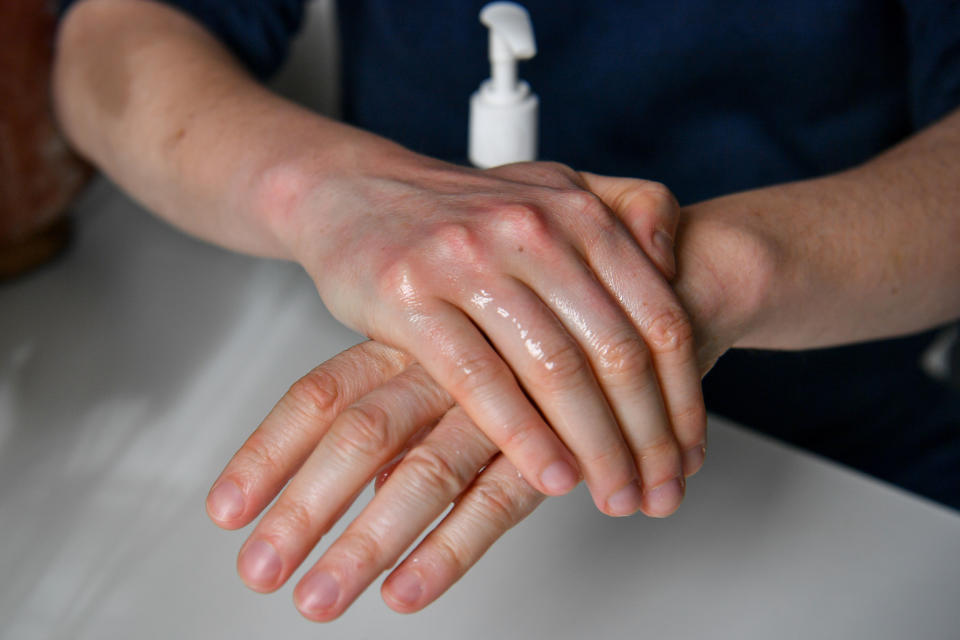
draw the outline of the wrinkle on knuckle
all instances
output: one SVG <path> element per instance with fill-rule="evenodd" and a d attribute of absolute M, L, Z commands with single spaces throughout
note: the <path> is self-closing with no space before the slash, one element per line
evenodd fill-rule
<path fill-rule="evenodd" d="M 351 569 L 360 572 L 365 572 L 371 569 L 380 569 L 384 563 L 382 559 L 384 552 L 380 542 L 371 532 L 361 529 L 349 529 L 342 534 L 337 542 L 337 555 L 345 559 L 349 564 Z"/>
<path fill-rule="evenodd" d="M 621 329 L 612 334 L 609 338 L 599 341 L 598 356 L 598 366 L 600 375 L 605 378 L 636 380 L 645 376 L 651 371 L 652 365 L 647 347 L 640 336 L 631 328 Z"/>
<path fill-rule="evenodd" d="M 307 505 L 298 500 L 288 499 L 278 504 L 276 515 L 272 519 L 272 529 L 282 534 L 302 535 L 303 532 L 312 532 L 316 530 L 317 523 L 311 510 Z"/>
<path fill-rule="evenodd" d="M 267 436 L 258 430 L 250 436 L 236 456 L 236 461 L 249 472 L 251 468 L 255 470 L 266 470 L 275 472 L 282 471 L 284 467 L 282 449 Z"/>
<path fill-rule="evenodd" d="M 591 454 L 583 456 L 583 463 L 586 468 L 594 470 L 605 476 L 612 476 L 615 470 L 619 470 L 630 467 L 633 463 L 625 444 L 621 440 L 608 445 L 602 449 Z"/>
<path fill-rule="evenodd" d="M 644 336 L 652 351 L 656 353 L 674 353 L 693 344 L 693 328 L 686 314 L 682 309 L 672 306 L 668 307 L 649 318 L 645 323 L 645 331 Z"/>
<path fill-rule="evenodd" d="M 564 340 L 543 354 L 541 359 L 544 365 L 543 369 L 539 376 L 538 384 L 546 391 L 550 393 L 560 393 L 577 389 L 583 386 L 589 368 L 585 357 L 579 346 L 571 340 Z"/>
<path fill-rule="evenodd" d="M 636 454 L 638 462 L 643 463 L 647 463 L 653 460 L 675 458 L 679 459 L 679 451 L 675 440 L 672 434 L 668 433 L 664 433 L 651 440 L 642 444 Z"/>
<path fill-rule="evenodd" d="M 483 353 L 466 353 L 459 356 L 450 375 L 450 387 L 455 393 L 465 395 L 474 395 L 495 387 L 499 379 L 504 376 L 510 375 L 505 366 L 498 358 L 491 354 Z"/>
<path fill-rule="evenodd" d="M 522 451 L 526 446 L 528 442 L 535 432 L 535 427 L 528 423 L 511 425 L 504 428 L 504 434 L 499 444 L 499 448 L 504 451 Z"/>
<path fill-rule="evenodd" d="M 334 406 L 339 396 L 339 386 L 335 377 L 321 367 L 317 367 L 296 381 L 289 389 L 286 395 L 287 406 L 296 411 L 311 417 L 317 418 L 326 416 Z"/>
<path fill-rule="evenodd" d="M 707 413 L 704 404 L 701 402 L 692 404 L 677 411 L 671 412 L 671 419 L 678 433 L 684 434 L 684 445 L 688 447 L 696 445 L 702 440 L 707 428 Z M 689 438 L 690 442 L 686 442 Z"/>
<path fill-rule="evenodd" d="M 485 478 L 476 484 L 471 494 L 469 506 L 475 515 L 487 521 L 491 522 L 502 531 L 509 529 L 517 522 L 519 507 L 511 491 L 500 482 L 489 478 Z"/>
<path fill-rule="evenodd" d="M 429 540 L 429 552 L 434 558 L 434 563 L 446 568 L 449 575 L 459 576 L 466 572 L 471 563 L 468 552 L 462 547 L 463 543 L 454 540 L 447 536 L 437 536 Z"/>
<path fill-rule="evenodd" d="M 340 416 L 341 424 L 332 432 L 334 449 L 346 460 L 355 460 L 358 456 L 365 459 L 375 459 L 393 451 L 399 443 L 391 428 L 390 417 L 381 406 L 368 402 L 353 405 L 345 410 Z"/>
<path fill-rule="evenodd" d="M 428 446 L 422 445 L 413 449 L 405 456 L 403 460 L 405 484 L 410 487 L 419 495 L 454 497 L 466 485 L 466 480 L 456 466 L 447 461 L 441 453 Z"/>

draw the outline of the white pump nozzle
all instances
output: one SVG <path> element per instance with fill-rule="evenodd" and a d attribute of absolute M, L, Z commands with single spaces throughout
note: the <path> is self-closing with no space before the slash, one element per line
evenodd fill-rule
<path fill-rule="evenodd" d="M 517 91 L 516 60 L 521 59 L 531 59 L 537 52 L 531 23 L 527 11 L 519 5 L 509 2 L 495 2 L 485 6 L 480 13 L 480 21 L 489 28 L 489 58 L 491 65 L 492 88 L 494 95 L 504 97 Z"/>
<path fill-rule="evenodd" d="M 532 160 L 536 159 L 538 100 L 526 83 L 517 80 L 517 59 L 531 59 L 537 52 L 529 15 L 523 7 L 511 2 L 494 2 L 485 6 L 480 13 L 480 21 L 489 28 L 489 58 L 491 66 L 491 76 L 471 98 L 469 149 L 470 160 L 477 166 L 484 168 L 515 162 Z"/>

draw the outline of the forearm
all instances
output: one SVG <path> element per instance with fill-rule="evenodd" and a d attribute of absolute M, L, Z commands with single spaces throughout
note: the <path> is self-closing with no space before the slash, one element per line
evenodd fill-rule
<path fill-rule="evenodd" d="M 75 146 L 146 207 L 186 231 L 229 248 L 270 257 L 291 258 L 285 213 L 294 208 L 309 179 L 312 187 L 359 162 L 373 162 L 382 153 L 397 153 L 400 148 L 385 140 L 309 112 L 273 94 L 255 82 L 211 35 L 185 15 L 158 3 L 117 0 L 85 0 L 67 14 L 59 34 L 54 83 L 56 107 L 61 124 Z"/>
<path fill-rule="evenodd" d="M 712 323 L 738 346 L 785 349 L 809 348 L 898 335 L 924 329 L 960 317 L 960 111 L 955 113 L 860 167 L 830 176 L 735 194 L 687 207 L 678 243 L 680 271 L 677 285 L 698 327 Z"/>

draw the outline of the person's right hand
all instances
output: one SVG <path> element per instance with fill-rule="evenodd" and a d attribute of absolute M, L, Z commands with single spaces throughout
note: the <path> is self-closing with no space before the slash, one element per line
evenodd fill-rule
<path fill-rule="evenodd" d="M 689 320 L 668 283 L 648 255 L 667 273 L 673 272 L 671 239 L 677 224 L 677 205 L 671 193 L 658 183 L 583 174 L 552 163 L 523 163 L 480 172 L 401 152 L 378 162 L 379 170 L 344 167 L 341 177 L 314 193 L 290 188 L 291 175 L 265 176 L 287 208 L 280 214 L 297 233 L 287 238 L 293 253 L 313 278 L 326 305 L 339 320 L 366 335 L 411 354 L 450 395 L 536 489 L 554 496 L 574 488 L 581 472 L 599 509 L 611 515 L 627 515 L 641 508 L 652 514 L 670 514 L 682 500 L 684 467 L 697 467 L 702 461 L 706 422 Z M 387 443 L 360 429 L 351 446 L 374 457 Z M 631 220 L 644 220 L 640 233 L 631 233 Z"/>

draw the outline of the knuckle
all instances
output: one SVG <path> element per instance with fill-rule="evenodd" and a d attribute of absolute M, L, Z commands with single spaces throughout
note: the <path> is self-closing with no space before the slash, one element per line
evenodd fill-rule
<path fill-rule="evenodd" d="M 424 445 L 413 448 L 405 457 L 403 462 L 405 481 L 406 485 L 421 495 L 454 497 L 466 484 L 466 478 L 437 451 Z"/>
<path fill-rule="evenodd" d="M 659 353 L 669 353 L 678 351 L 692 344 L 693 338 L 693 328 L 685 312 L 681 308 L 670 306 L 652 317 L 645 324 L 645 338 L 652 351 Z"/>
<path fill-rule="evenodd" d="M 499 207 L 494 214 L 497 228 L 506 236 L 512 240 L 520 239 L 537 244 L 546 242 L 551 237 L 550 226 L 546 215 L 538 206 L 527 203 L 516 203 Z"/>
<path fill-rule="evenodd" d="M 582 387 L 588 368 L 585 356 L 578 345 L 571 340 L 564 340 L 542 356 L 543 370 L 539 384 L 543 389 L 551 393 L 568 391 Z"/>
<path fill-rule="evenodd" d="M 492 523 L 501 530 L 507 530 L 516 523 L 519 506 L 512 492 L 504 486 L 501 482 L 487 478 L 485 481 L 478 482 L 472 493 L 470 504 L 472 511 L 479 517 Z"/>
<path fill-rule="evenodd" d="M 653 181 L 649 181 L 644 186 L 644 190 L 652 201 L 661 205 L 666 205 L 671 207 L 676 206 L 677 202 L 673 193 L 664 183 Z"/>
<path fill-rule="evenodd" d="M 604 202 L 592 192 L 581 189 L 566 189 L 559 194 L 561 207 L 572 214 L 575 220 L 579 221 L 590 239 L 596 241 L 616 232 L 618 228 L 618 221 Z"/>
<path fill-rule="evenodd" d="M 568 165 L 555 161 L 540 161 L 535 163 L 538 167 L 542 167 L 544 170 L 560 174 L 568 178 L 576 178 L 578 174 Z"/>
<path fill-rule="evenodd" d="M 377 278 L 378 293 L 381 299 L 403 302 L 409 301 L 416 288 L 416 276 L 417 270 L 412 260 L 406 256 L 399 256 L 391 259 L 380 269 Z"/>
<path fill-rule="evenodd" d="M 268 437 L 258 430 L 251 435 L 238 453 L 236 458 L 242 467 L 252 467 L 256 469 L 281 470 L 284 466 L 282 460 L 282 449 L 278 446 Z"/>
<path fill-rule="evenodd" d="M 295 382 L 289 389 L 286 395 L 290 406 L 298 411 L 314 417 L 324 416 L 332 409 L 338 397 L 339 387 L 336 379 L 321 367 L 317 367 Z"/>
<path fill-rule="evenodd" d="M 450 376 L 451 389 L 459 395 L 472 395 L 495 386 L 500 377 L 508 374 L 503 363 L 494 354 L 478 353 L 468 353 L 458 358 L 455 366 Z"/>
<path fill-rule="evenodd" d="M 367 402 L 349 407 L 340 416 L 341 424 L 332 432 L 334 449 L 346 459 L 353 459 L 359 456 L 363 458 L 378 458 L 393 451 L 399 444 L 390 427 L 390 418 L 386 411 L 380 406 Z"/>
<path fill-rule="evenodd" d="M 600 342 L 598 365 L 600 375 L 606 378 L 624 378 L 635 380 L 644 376 L 651 371 L 652 366 L 647 347 L 641 338 L 632 328 L 628 329 L 620 329 L 608 339 Z"/>
<path fill-rule="evenodd" d="M 634 464 L 633 456 L 621 440 L 608 444 L 604 448 L 583 457 L 583 463 L 585 470 L 591 470 L 599 477 L 619 477 L 621 473 L 632 468 Z"/>
<path fill-rule="evenodd" d="M 461 264 L 478 264 L 482 262 L 484 254 L 480 237 L 469 225 L 463 223 L 450 221 L 437 224 L 429 231 L 428 245 L 432 254 L 447 261 L 454 260 Z"/>
<path fill-rule="evenodd" d="M 707 429 L 707 414 L 706 409 L 703 403 L 696 403 L 672 413 L 671 419 L 678 434 L 682 434 L 683 444 L 685 448 L 695 445 L 702 441 Z"/>
<path fill-rule="evenodd" d="M 383 563 L 382 559 L 384 551 L 378 539 L 371 532 L 361 529 L 347 529 L 340 537 L 337 543 L 338 548 L 337 553 L 348 560 L 351 569 L 362 572 L 380 567 Z"/>
<path fill-rule="evenodd" d="M 499 443 L 500 449 L 505 452 L 518 451 L 523 451 L 526 447 L 527 443 L 534 434 L 536 430 L 535 426 L 529 423 L 523 423 L 525 424 L 509 425 L 503 429 L 504 434 L 502 439 Z"/>
<path fill-rule="evenodd" d="M 651 440 L 643 444 L 636 453 L 637 460 L 641 463 L 648 462 L 659 459 L 678 458 L 679 452 L 676 441 L 671 433 L 664 433 Z"/>
<path fill-rule="evenodd" d="M 305 504 L 297 500 L 286 500 L 278 505 L 275 526 L 279 524 L 278 528 L 295 535 L 301 535 L 305 532 L 310 532 L 314 531 L 317 524 L 311 509 Z"/>
<path fill-rule="evenodd" d="M 449 575 L 459 576 L 466 572 L 471 563 L 469 556 L 469 552 L 458 544 L 458 540 L 452 539 L 446 536 L 438 536 L 429 540 L 429 549 L 430 553 L 434 558 L 437 564 L 446 568 Z"/>

